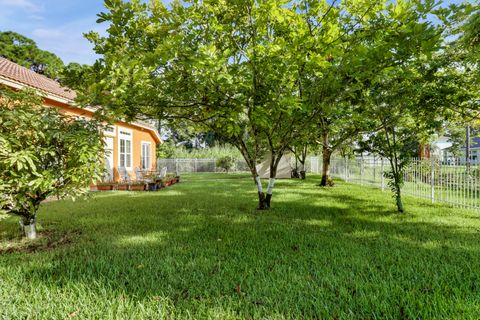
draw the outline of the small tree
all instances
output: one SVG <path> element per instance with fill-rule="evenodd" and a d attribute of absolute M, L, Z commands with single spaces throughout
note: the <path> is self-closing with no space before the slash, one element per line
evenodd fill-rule
<path fill-rule="evenodd" d="M 175 156 L 175 146 L 173 141 L 171 140 L 164 140 L 162 144 L 158 145 L 157 150 L 157 157 L 165 159 L 172 158 Z"/>
<path fill-rule="evenodd" d="M 36 215 L 41 202 L 50 196 L 56 196 L 60 198 L 70 196 L 74 197 L 86 191 L 89 184 L 101 178 L 102 174 L 103 143 L 99 131 L 98 123 L 94 121 L 77 120 L 60 114 L 57 109 L 44 107 L 40 97 L 28 92 L 14 92 L 7 89 L 0 90 L 0 210 L 9 214 L 20 216 L 25 235 L 31 238 L 36 238 Z"/>
<path fill-rule="evenodd" d="M 218 159 L 216 163 L 217 167 L 219 167 L 223 169 L 228 173 L 229 171 L 230 170 L 234 168 L 236 159 L 234 157 L 230 156 L 226 155 L 228 156 L 224 156 Z"/>

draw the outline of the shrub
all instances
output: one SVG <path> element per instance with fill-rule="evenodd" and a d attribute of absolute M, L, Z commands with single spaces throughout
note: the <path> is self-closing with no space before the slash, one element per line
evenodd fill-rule
<path fill-rule="evenodd" d="M 221 168 L 225 170 L 227 173 L 232 169 L 234 168 L 236 160 L 236 158 L 232 156 L 228 155 L 227 156 L 219 157 L 221 158 L 217 159 L 216 166 Z"/>
<path fill-rule="evenodd" d="M 41 98 L 32 93 L 24 92 L 16 92 L 6 89 L 0 90 L 0 211 L 20 216 L 22 226 L 29 226 L 30 237 L 35 237 L 36 213 L 42 201 L 51 195 L 61 198 L 69 196 L 73 197 L 87 191 L 90 183 L 101 178 L 103 169 L 102 162 L 104 152 L 98 124 L 94 121 L 77 120 L 59 113 L 56 108 L 43 107 Z"/>

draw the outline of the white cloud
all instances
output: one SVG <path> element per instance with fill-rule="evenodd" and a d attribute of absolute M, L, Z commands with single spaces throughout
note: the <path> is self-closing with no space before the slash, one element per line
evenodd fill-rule
<path fill-rule="evenodd" d="M 33 29 L 32 34 L 35 36 L 39 38 L 48 39 L 58 39 L 63 37 L 64 36 L 63 32 L 60 31 L 56 29 L 49 29 L 39 28 L 34 30 Z"/>
<path fill-rule="evenodd" d="M 32 38 L 35 40 L 39 48 L 55 53 L 57 55 L 67 64 L 71 62 L 85 63 L 90 64 L 94 62 L 98 56 L 93 53 L 93 45 L 83 37 L 83 33 L 93 30 L 103 34 L 106 27 L 101 27 L 97 25 L 89 19 L 84 19 L 75 21 L 62 25 L 58 25 L 55 29 L 51 28 L 36 28 L 31 33 Z"/>
<path fill-rule="evenodd" d="M 104 34 L 107 26 L 96 24 L 96 12 L 102 9 L 96 7 L 88 10 L 84 7 L 73 6 L 70 1 L 63 0 L 59 5 L 59 0 L 0 0 L 0 31 L 14 31 L 34 40 L 40 49 L 49 51 L 60 57 L 65 63 L 74 62 L 91 64 L 99 57 L 93 53 L 93 46 L 83 37 L 83 33 L 88 32 L 92 30 Z M 73 11 L 73 8 L 82 8 L 81 11 Z M 97 2 L 98 7 L 98 0 L 90 0 Z"/>
<path fill-rule="evenodd" d="M 35 12 L 42 11 L 42 7 L 38 6 L 32 2 L 28 0 L 0 0 L 0 6 L 5 7 L 14 7 L 26 9 L 32 12 Z"/>
<path fill-rule="evenodd" d="M 4 24 L 18 24 L 18 18 L 21 17 L 27 21 L 32 20 L 40 21 L 44 20 L 44 9 L 43 5 L 39 5 L 29 0 L 0 0 L 0 28 Z"/>

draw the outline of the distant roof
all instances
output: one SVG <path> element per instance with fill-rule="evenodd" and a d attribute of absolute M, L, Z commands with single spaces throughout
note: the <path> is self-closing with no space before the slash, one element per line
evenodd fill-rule
<path fill-rule="evenodd" d="M 76 96 L 75 92 L 67 88 L 61 86 L 58 82 L 47 77 L 39 74 L 25 67 L 21 66 L 2 57 L 0 57 L 0 76 L 10 79 L 33 88 L 38 89 L 47 93 L 59 96 L 70 100 L 74 100 Z"/>
<path fill-rule="evenodd" d="M 476 136 L 476 137 L 471 138 L 470 148 L 473 149 L 480 149 L 480 137 Z M 452 144 L 449 140 L 448 143 L 443 143 L 443 144 L 447 146 L 439 149 L 449 149 L 452 145 Z M 466 149 L 466 146 L 464 142 L 463 145 L 459 148 L 463 149 Z M 437 145 L 440 145 L 441 143 L 437 143 L 436 141 Z"/>
<path fill-rule="evenodd" d="M 480 137 L 475 137 L 472 139 L 471 146 L 469 147 L 474 148 L 480 148 Z"/>

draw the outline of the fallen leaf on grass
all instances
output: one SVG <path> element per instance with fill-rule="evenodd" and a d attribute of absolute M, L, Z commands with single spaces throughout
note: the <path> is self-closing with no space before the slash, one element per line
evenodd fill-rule
<path fill-rule="evenodd" d="M 69 314 L 69 317 L 72 318 L 76 317 L 80 311 L 81 310 L 77 310 Z"/>
<path fill-rule="evenodd" d="M 240 284 L 237 284 L 235 288 L 235 292 L 240 295 L 241 291 L 241 289 Z"/>

